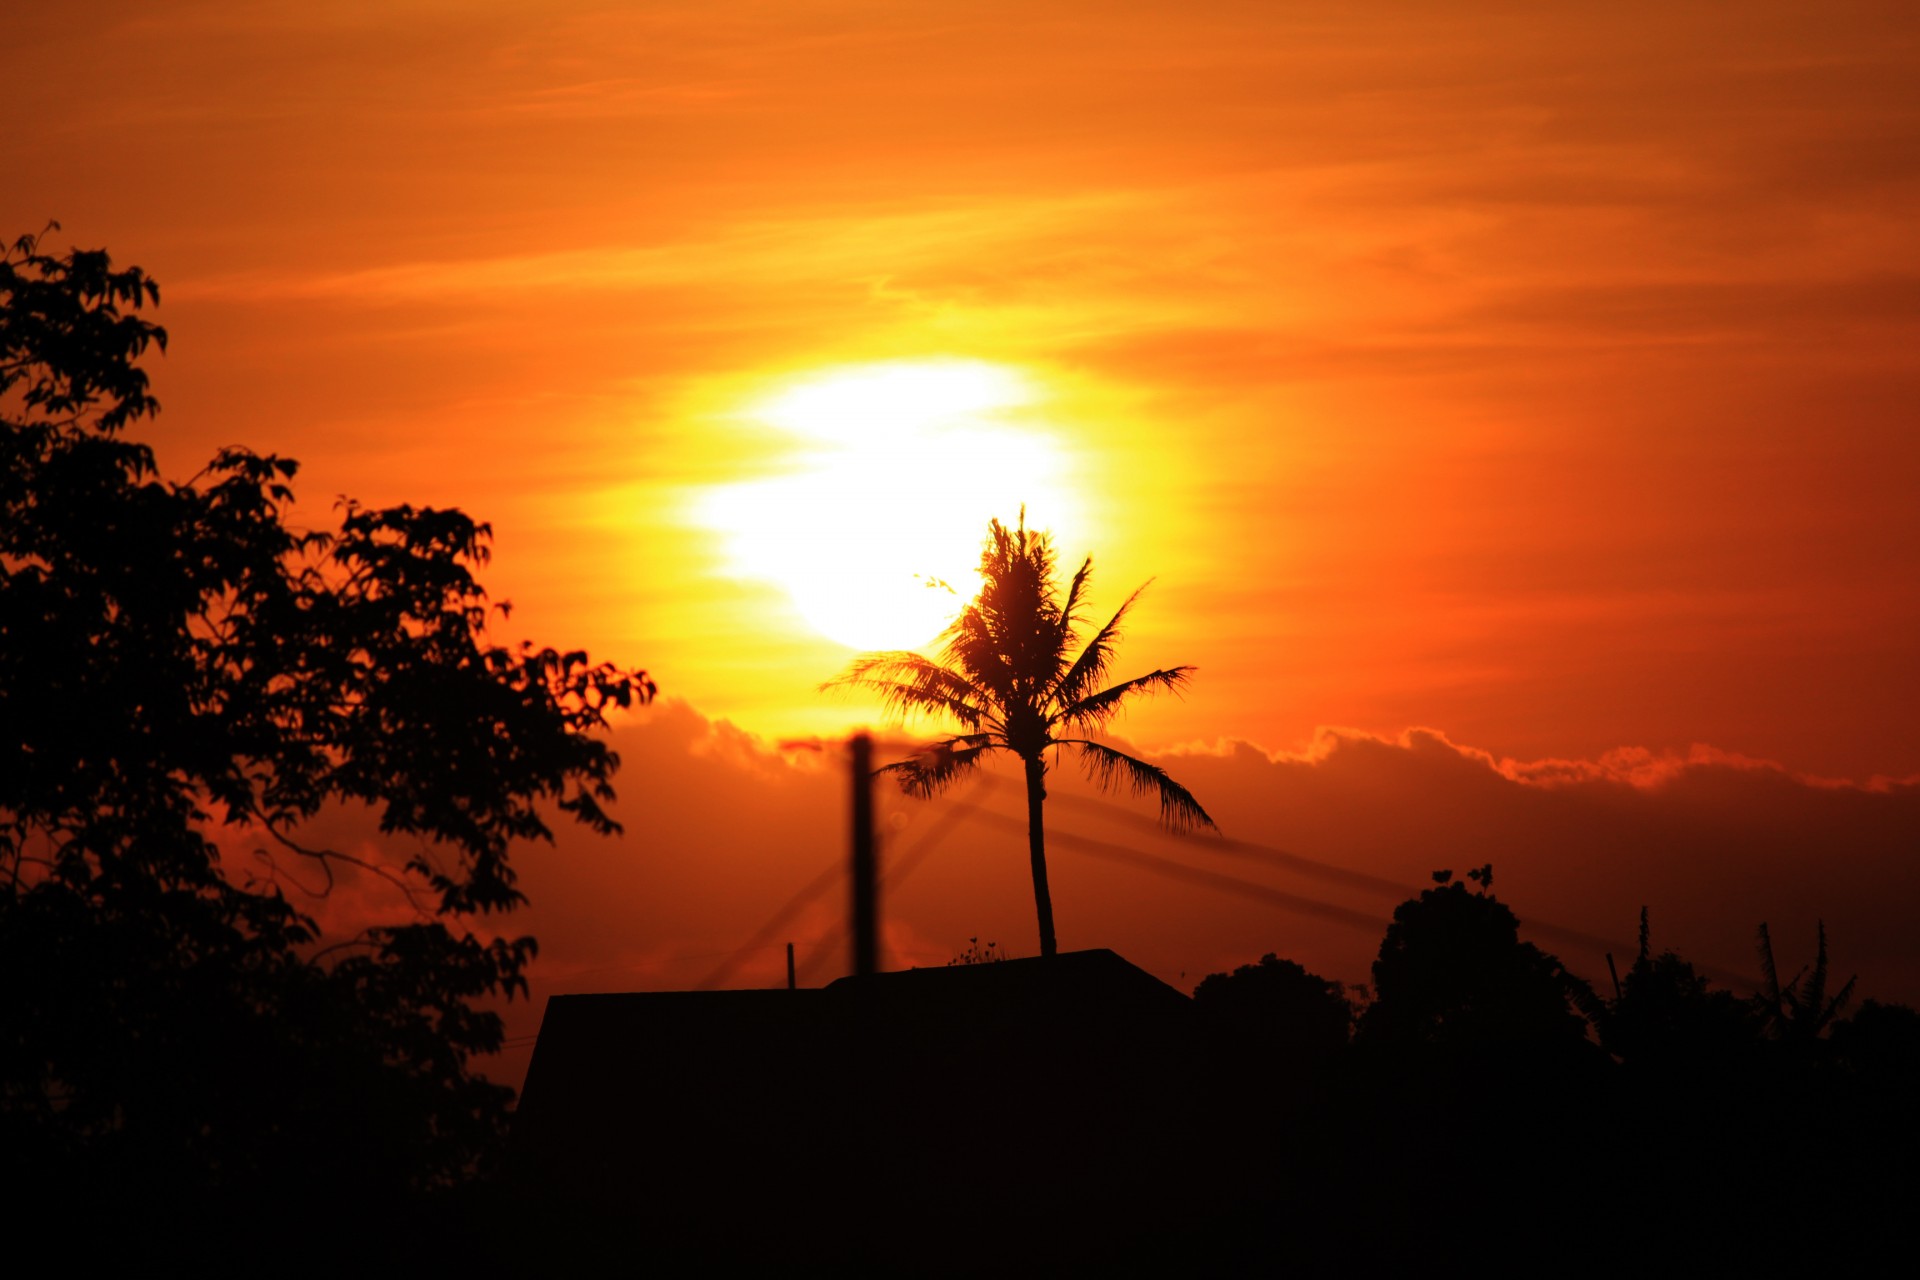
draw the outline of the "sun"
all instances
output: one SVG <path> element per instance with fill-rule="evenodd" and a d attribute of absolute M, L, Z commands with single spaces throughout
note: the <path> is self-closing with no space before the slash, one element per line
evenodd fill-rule
<path fill-rule="evenodd" d="M 944 359 L 835 366 L 791 379 L 746 404 L 741 416 L 776 431 L 787 446 L 777 475 L 713 488 L 700 504 L 701 521 L 723 534 L 734 572 L 778 584 L 811 629 L 854 650 L 922 648 L 935 638 L 975 591 L 980 551 L 989 517 L 1013 520 L 1024 505 L 1034 523 L 1071 520 L 1062 446 L 1042 415 L 1044 398 L 1034 378 L 1008 366 L 976 360 Z"/>

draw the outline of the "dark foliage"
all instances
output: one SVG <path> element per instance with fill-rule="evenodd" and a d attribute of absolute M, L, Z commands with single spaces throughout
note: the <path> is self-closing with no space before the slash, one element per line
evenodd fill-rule
<path fill-rule="evenodd" d="M 1359 1040 L 1370 1045 L 1468 1050 L 1579 1045 L 1587 1039 L 1586 1010 L 1598 1006 L 1587 983 L 1568 972 L 1557 958 L 1518 938 L 1518 918 L 1490 892 L 1491 867 L 1468 873 L 1482 887 L 1474 893 L 1448 873 L 1435 874 L 1438 885 L 1397 907 L 1373 967 L 1373 999 L 1358 1027 Z"/>
<path fill-rule="evenodd" d="M 1237 1050 L 1264 1058 L 1263 1067 L 1302 1060 L 1324 1060 L 1342 1050 L 1349 1040 L 1351 1013 L 1343 984 L 1314 975 L 1298 964 L 1269 952 L 1256 964 L 1241 966 L 1230 973 L 1209 974 L 1194 988 L 1193 1000 L 1205 1019 L 1234 1040 Z"/>
<path fill-rule="evenodd" d="M 138 360 L 167 336 L 140 314 L 160 293 L 139 268 L 115 269 L 104 252 L 49 253 L 24 236 L 0 260 L 0 724 L 0 1107 L 0 1160 L 53 1203 L 72 1185 L 179 1204 L 200 1196 L 313 1210 L 312 1195 L 431 1191 L 469 1179 L 499 1140 L 511 1094 L 472 1071 L 471 1058 L 500 1047 L 501 1021 L 473 1002 L 522 992 L 533 941 L 474 933 L 471 920 L 521 903 L 508 853 L 514 841 L 551 838 L 545 815 L 555 809 L 599 832 L 617 829 L 604 809 L 617 759 L 593 733 L 606 710 L 652 697 L 647 677 L 548 649 L 499 647 L 488 639 L 489 605 L 471 570 L 485 560 L 489 529 L 455 510 L 345 507 L 337 532 L 300 532 L 286 523 L 294 461 L 229 447 L 188 484 L 159 479 L 151 450 L 122 432 L 158 409 Z M 403 899 L 398 922 L 322 948 L 313 921 L 282 894 L 290 875 L 330 883 L 339 873 L 386 876 Z M 301 843 L 302 824 L 341 803 L 366 807 L 415 850 L 403 868 Z"/>
<path fill-rule="evenodd" d="M 976 937 L 971 937 L 967 948 L 958 953 L 946 963 L 949 967 L 996 963 L 1001 963 L 1011 959 L 1011 955 L 992 940 L 982 946 Z"/>
<path fill-rule="evenodd" d="M 1638 1069 L 1705 1071 L 1727 1070 L 1754 1055 L 1762 1024 L 1751 1003 L 1728 991 L 1711 989 L 1708 980 L 1675 951 L 1652 952 L 1648 912 L 1641 909 L 1638 954 L 1596 1023 L 1601 1041 L 1611 1054 Z"/>
<path fill-rule="evenodd" d="M 1909 1007 L 1867 999 L 1852 1017 L 1833 1026 L 1829 1037 L 1834 1058 L 1845 1070 L 1874 1083 L 1920 1084 L 1920 1013 Z"/>
<path fill-rule="evenodd" d="M 1640 953 L 1605 1004 L 1549 955 L 1519 941 L 1514 914 L 1488 893 L 1489 868 L 1458 881 L 1449 872 L 1395 913 L 1374 972 L 1380 989 L 1352 1045 L 1312 1071 L 1298 1052 L 1275 1055 L 1239 1036 L 1209 1036 L 1192 1070 L 1213 1146 L 1214 1209 L 1185 1225 L 1149 1230 L 1127 1251 L 1134 1266 L 1156 1249 L 1160 1269 L 1240 1274 L 1285 1266 L 1313 1273 L 1412 1270 L 1570 1271 L 1882 1268 L 1898 1249 L 1920 1179 L 1920 1014 L 1868 1000 L 1851 1020 L 1811 1020 L 1836 1000 L 1824 991 L 1824 945 L 1807 971 L 1749 998 L 1714 988 L 1674 951 L 1653 952 L 1643 912 Z M 1232 975 L 1213 975 L 1195 991 L 1196 1009 L 1264 973 L 1301 988 L 1299 968 L 1271 956 Z M 1591 1024 L 1610 1054 L 1580 1038 Z M 1780 1025 L 1805 1009 L 1801 1032 Z"/>
<path fill-rule="evenodd" d="M 1828 993 L 1828 953 L 1824 922 L 1818 924 L 1816 957 L 1812 966 L 1784 984 L 1779 979 L 1769 927 L 1763 922 L 1758 928 L 1758 948 L 1764 985 L 1754 1000 L 1769 1037 L 1784 1047 L 1801 1052 L 1808 1052 L 1850 1002 L 1856 981 L 1851 978 L 1836 992 Z"/>

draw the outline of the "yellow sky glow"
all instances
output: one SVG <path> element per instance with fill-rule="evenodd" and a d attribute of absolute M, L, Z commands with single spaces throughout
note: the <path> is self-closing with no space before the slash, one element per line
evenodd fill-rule
<path fill-rule="evenodd" d="M 1013 521 L 1024 506 L 1040 517 L 1072 522 L 1078 504 L 1067 480 L 1064 450 L 1041 415 L 1043 397 L 1029 378 L 1008 367 L 979 361 L 949 359 L 853 364 L 805 374 L 743 409 L 746 420 L 778 429 L 786 439 L 762 457 L 777 469 L 774 475 L 711 486 L 697 499 L 697 518 L 724 538 L 732 573 L 778 585 L 817 632 L 854 650 L 924 648 L 975 590 L 985 513 Z"/>

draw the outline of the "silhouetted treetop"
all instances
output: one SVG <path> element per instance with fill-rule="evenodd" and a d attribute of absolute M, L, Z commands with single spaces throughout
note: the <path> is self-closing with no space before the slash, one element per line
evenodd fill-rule
<path fill-rule="evenodd" d="M 59 260 L 39 251 L 38 236 L 22 235 L 0 260 L 0 407 L 17 394 L 24 413 L 8 412 L 9 425 L 16 430 L 77 421 L 82 414 L 93 413 L 96 429 L 111 434 L 135 418 L 157 411 L 146 372 L 134 364 L 152 344 L 166 349 L 167 331 L 133 312 L 159 301 L 159 287 L 138 266 L 115 271 L 106 251 L 73 251 Z"/>
<path fill-rule="evenodd" d="M 1257 964 L 1240 966 L 1231 972 L 1207 975 L 1195 988 L 1192 999 L 1208 1018 L 1236 1034 L 1239 1043 L 1270 1057 L 1302 1056 L 1324 1057 L 1347 1045 L 1352 1014 L 1342 983 L 1318 977 L 1297 963 L 1268 952 Z"/>
<path fill-rule="evenodd" d="M 1397 907 L 1372 969 L 1374 996 L 1359 1025 L 1360 1039 L 1375 1045 L 1427 1045 L 1473 1048 L 1496 1045 L 1565 1045 L 1585 1042 L 1586 1020 L 1579 1009 L 1598 1006 L 1590 989 L 1555 957 L 1518 938 L 1518 918 L 1484 886 L 1491 883 L 1490 866 L 1469 874 L 1483 886 L 1476 893 L 1449 875 L 1435 875 L 1440 883 Z"/>

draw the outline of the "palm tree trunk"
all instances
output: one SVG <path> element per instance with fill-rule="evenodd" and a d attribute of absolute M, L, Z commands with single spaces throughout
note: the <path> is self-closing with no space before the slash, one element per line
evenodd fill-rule
<path fill-rule="evenodd" d="M 1038 756 L 1025 759 L 1031 869 L 1040 936 L 1041 955 L 1046 956 L 1056 955 L 1057 949 L 1045 858 L 1043 816 L 1045 763 Z"/>

